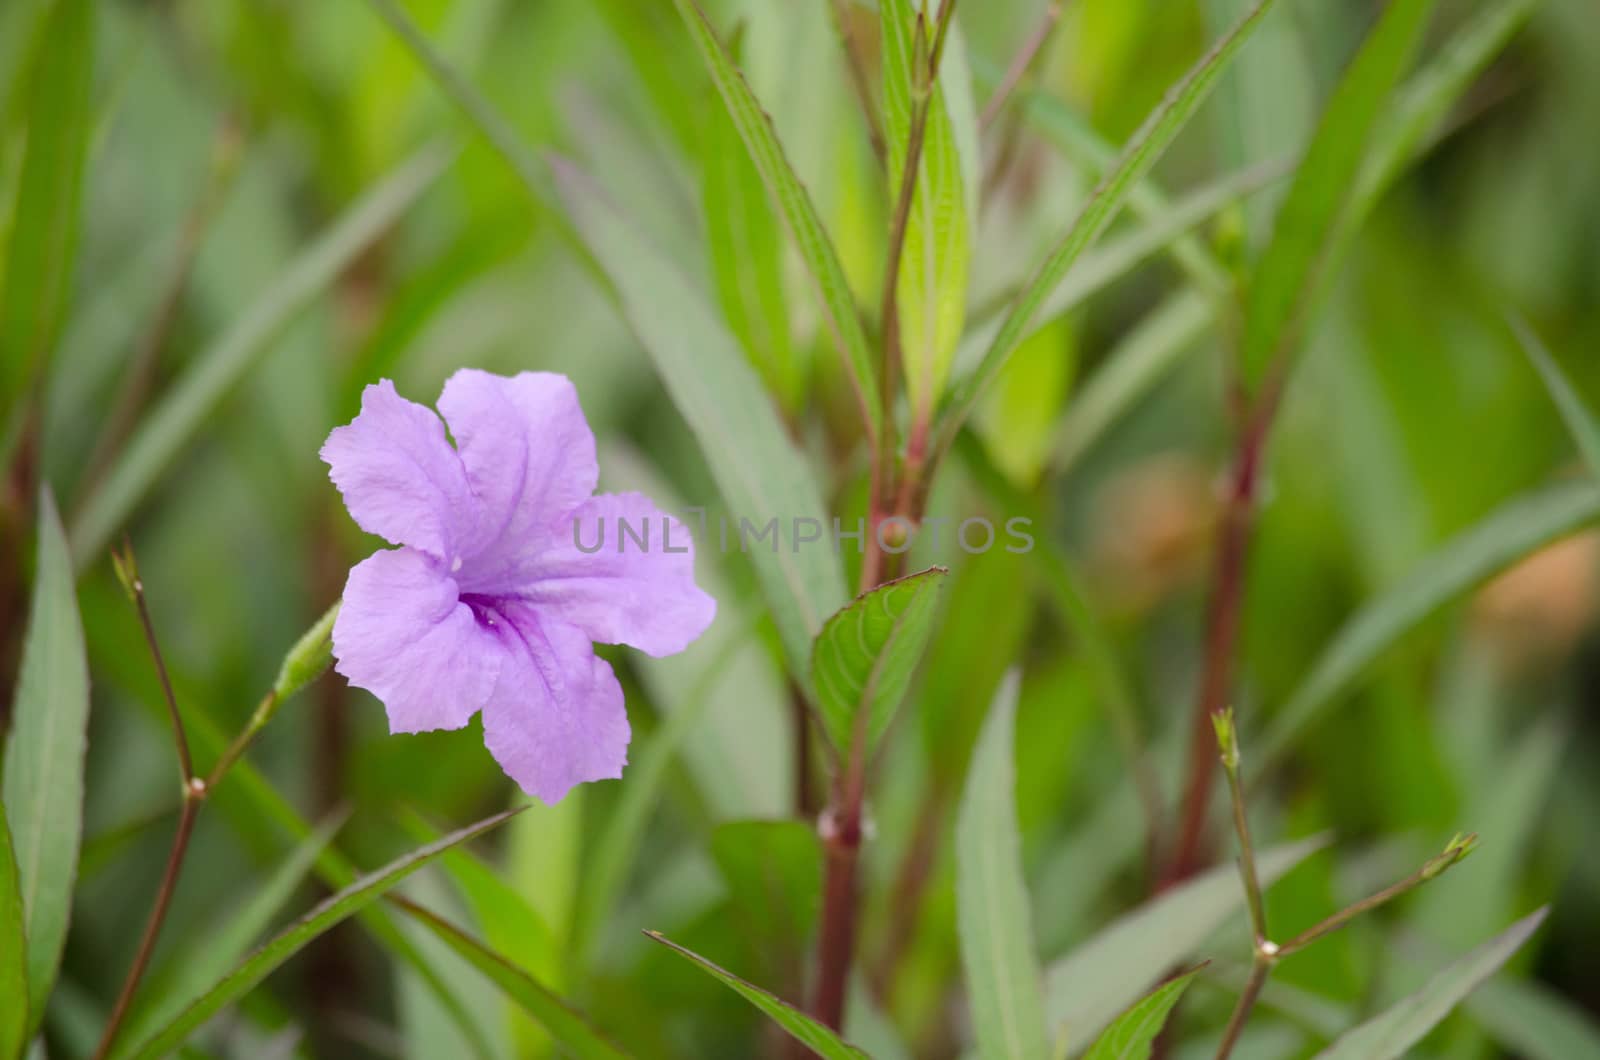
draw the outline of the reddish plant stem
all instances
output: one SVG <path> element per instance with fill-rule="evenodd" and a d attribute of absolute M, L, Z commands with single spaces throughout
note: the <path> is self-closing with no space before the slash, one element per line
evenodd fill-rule
<path fill-rule="evenodd" d="M 817 1019 L 835 1031 L 842 1030 L 844 1007 L 855 942 L 857 911 L 857 872 L 861 835 L 858 806 L 853 814 L 847 810 L 832 819 L 824 837 L 825 867 L 823 910 L 817 949 L 818 977 L 812 1013 Z"/>
<path fill-rule="evenodd" d="M 174 840 L 158 890 L 156 900 L 146 924 L 138 949 L 120 990 L 99 1043 L 93 1055 L 93 1060 L 103 1060 L 114 1043 L 152 955 L 178 882 L 200 803 L 203 796 L 186 787 Z"/>
<path fill-rule="evenodd" d="M 817 952 L 817 986 L 813 999 L 812 1014 L 831 1029 L 841 1031 L 850 970 L 854 955 L 857 915 L 857 870 L 862 834 L 862 819 L 866 785 L 867 758 L 865 747 L 867 711 L 858 711 L 844 771 L 836 777 L 832 802 L 819 825 L 825 853 L 823 902 Z"/>
<path fill-rule="evenodd" d="M 1215 1056 L 1216 1060 L 1228 1060 L 1238 1042 L 1244 1027 L 1265 983 L 1272 966 L 1271 962 L 1258 957 L 1253 962 L 1247 983 L 1231 1015 Z"/>
<path fill-rule="evenodd" d="M 157 670 L 172 725 L 181 775 L 183 798 L 179 820 L 167 863 L 137 951 L 124 980 L 93 1056 L 93 1060 L 103 1060 L 114 1043 L 152 955 L 177 885 L 200 803 L 207 793 L 206 783 L 195 775 L 181 716 L 148 608 L 131 546 L 125 543 L 118 570 L 126 575 L 126 587 L 135 604 L 147 644 Z"/>
<path fill-rule="evenodd" d="M 1198 868 L 1204 853 L 1205 825 L 1217 763 L 1213 717 L 1228 706 L 1233 681 L 1250 548 L 1264 452 L 1277 405 L 1279 383 L 1276 378 L 1265 385 L 1258 400 L 1245 415 L 1217 538 L 1211 589 L 1206 611 L 1203 668 L 1193 715 L 1185 793 L 1173 856 L 1159 878 L 1160 890 L 1187 879 Z"/>
<path fill-rule="evenodd" d="M 913 71 L 913 105 L 905 160 L 895 201 L 882 288 L 881 315 L 883 338 L 880 377 L 884 416 L 879 447 L 873 455 L 866 548 L 860 581 L 864 592 L 899 572 L 904 552 L 888 553 L 880 540 L 881 522 L 897 513 L 910 512 L 905 503 L 921 495 L 922 450 L 926 449 L 926 422 L 912 425 L 913 449 L 903 475 L 897 477 L 897 435 L 894 416 L 901 348 L 897 300 L 898 278 L 924 146 L 932 97 L 956 0 L 942 0 L 931 32 L 920 16 L 916 25 L 918 63 L 926 56 L 926 64 Z M 833 798 L 821 828 L 826 860 L 823 900 L 817 952 L 817 983 L 811 1013 L 831 1029 L 840 1030 L 855 944 L 859 858 L 866 772 L 866 711 L 858 711 L 844 774 L 835 777 Z"/>

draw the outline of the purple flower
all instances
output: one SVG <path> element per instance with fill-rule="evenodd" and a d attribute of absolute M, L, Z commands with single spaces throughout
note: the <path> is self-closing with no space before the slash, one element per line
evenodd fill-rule
<path fill-rule="evenodd" d="M 553 804 L 577 783 L 621 776 L 630 734 L 621 688 L 609 664 L 595 656 L 592 642 L 625 643 L 658 657 L 681 651 L 709 626 L 716 602 L 694 584 L 689 532 L 637 493 L 593 495 L 598 477 L 595 442 L 570 379 L 554 373 L 523 373 L 510 378 L 464 369 L 447 380 L 438 403 L 456 445 L 434 412 L 400 397 L 388 379 L 366 387 L 357 419 L 332 431 L 320 452 L 355 521 L 400 547 L 375 553 L 351 569 L 332 636 L 337 672 L 383 701 L 393 733 L 461 728 L 481 709 L 486 745 L 508 775 L 531 795 Z M 633 533 L 623 539 L 621 520 Z"/>

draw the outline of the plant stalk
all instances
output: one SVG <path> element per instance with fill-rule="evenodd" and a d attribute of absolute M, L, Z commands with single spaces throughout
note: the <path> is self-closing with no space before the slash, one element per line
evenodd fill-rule
<path fill-rule="evenodd" d="M 914 71 L 913 104 L 906 153 L 892 216 L 880 303 L 883 342 L 880 369 L 883 428 L 870 482 L 868 537 L 860 582 L 863 592 L 894 576 L 900 565 L 895 553 L 886 553 L 878 539 L 881 523 L 897 514 L 908 514 L 895 499 L 897 487 L 898 440 L 895 425 L 895 402 L 902 351 L 897 293 L 899 276 L 921 164 L 933 94 L 956 0 L 942 0 L 930 44 L 925 23 L 919 16 L 916 29 L 917 55 L 927 52 L 927 66 Z M 915 476 L 909 467 L 900 489 L 917 493 L 922 461 L 919 457 Z M 913 436 L 923 434 L 922 449 L 926 447 L 927 423 L 913 423 Z"/>
<path fill-rule="evenodd" d="M 181 873 L 199 806 L 208 791 L 205 782 L 195 776 L 182 719 L 147 604 L 131 545 L 125 541 L 122 556 L 114 556 L 118 576 L 136 607 L 147 644 L 153 659 L 171 721 L 182 783 L 183 796 L 178 824 L 157 894 L 132 963 L 126 974 L 92 1059 L 103 1060 L 115 1042 L 154 950 Z"/>
<path fill-rule="evenodd" d="M 1240 437 L 1217 540 L 1210 595 L 1206 611 L 1203 670 L 1194 709 L 1187 782 L 1174 855 L 1161 879 L 1163 888 L 1181 882 L 1196 871 L 1202 858 L 1206 816 L 1217 762 L 1214 752 L 1214 721 L 1227 704 L 1234 675 L 1248 563 L 1265 448 L 1277 404 L 1277 386 L 1266 389 L 1255 408 L 1246 413 L 1244 429 Z"/>

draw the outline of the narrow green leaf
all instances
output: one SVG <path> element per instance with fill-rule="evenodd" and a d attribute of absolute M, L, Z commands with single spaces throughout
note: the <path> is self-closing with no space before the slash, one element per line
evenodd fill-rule
<path fill-rule="evenodd" d="M 865 1052 L 845 1042 L 829 1028 L 770 993 L 749 983 L 730 972 L 666 938 L 658 932 L 646 931 L 648 937 L 672 950 L 708 974 L 719 980 L 772 1019 L 795 1039 L 826 1060 L 862 1060 L 868 1056 Z"/>
<path fill-rule="evenodd" d="M 468 849 L 458 847 L 441 857 L 440 865 L 457 889 L 485 937 L 485 944 L 499 952 L 511 963 L 539 978 L 551 978 L 559 972 L 565 956 L 546 919 L 526 895 L 497 870 Z M 416 842 L 431 842 L 440 837 L 440 832 L 413 812 L 404 823 Z M 519 823 L 530 820 L 525 815 Z"/>
<path fill-rule="evenodd" d="M 627 1056 L 592 1027 L 582 1015 L 512 962 L 433 913 L 404 899 L 396 899 L 396 904 L 416 921 L 423 925 L 481 972 L 543 1027 L 571 1054 L 584 1059 L 621 1060 Z"/>
<path fill-rule="evenodd" d="M 1290 169 L 1287 161 L 1277 160 L 1226 175 L 1190 193 L 1148 222 L 1083 255 L 1072 272 L 1049 293 L 1023 334 L 1023 341 L 1169 246 L 1174 239 L 1221 213 L 1225 208 L 1280 179 Z M 997 315 L 970 329 L 957 358 L 962 365 L 981 356 L 979 351 L 990 346 L 1007 320 Z"/>
<path fill-rule="evenodd" d="M 0 425 L 22 404 L 54 349 L 72 293 L 80 217 L 82 179 L 93 127 L 93 91 L 97 5 L 91 0 L 56 0 L 45 13 L 42 28 L 32 51 L 25 106 L 26 136 L 10 238 L 0 270 Z"/>
<path fill-rule="evenodd" d="M 1363 218 L 1409 163 L 1415 160 L 1433 133 L 1473 81 L 1531 16 L 1542 0 L 1496 0 L 1485 4 L 1449 39 L 1434 58 L 1395 94 L 1379 119 L 1357 185 L 1346 228 Z"/>
<path fill-rule="evenodd" d="M 1335 234 L 1353 195 L 1374 127 L 1419 44 L 1436 0 L 1392 0 L 1331 97 L 1296 177 L 1278 213 L 1272 239 L 1253 274 L 1249 289 L 1242 346 L 1243 369 L 1251 384 L 1259 384 L 1274 364 L 1297 347 L 1306 325 L 1309 307 L 1321 284 Z"/>
<path fill-rule="evenodd" d="M 1544 920 L 1548 910 L 1542 907 L 1443 969 L 1421 990 L 1345 1034 L 1317 1055 L 1319 1060 L 1394 1060 L 1403 1056 L 1482 982 L 1500 968 L 1523 944 Z"/>
<path fill-rule="evenodd" d="M 1020 675 L 1014 670 L 1007 675 L 992 704 L 969 771 L 956 822 L 957 908 L 962 961 L 968 989 L 972 1021 L 980 1055 L 985 1060 L 1046 1060 L 1050 1054 L 1043 1013 L 1040 973 L 1033 947 L 1029 898 L 1024 880 L 1015 799 L 1016 790 L 1014 738 Z"/>
<path fill-rule="evenodd" d="M 735 343 L 676 265 L 648 242 L 640 239 L 636 227 L 577 169 L 565 161 L 553 160 L 560 199 L 616 296 L 621 311 L 655 363 L 662 384 L 695 435 L 728 509 L 741 523 L 729 531 L 750 554 L 794 675 L 806 675 L 812 639 L 843 598 L 844 575 L 835 549 L 796 541 L 802 529 L 826 536 L 821 493 L 807 465 L 785 435 L 772 404 Z"/>
<path fill-rule="evenodd" d="M 811 654 L 810 673 L 825 734 L 842 758 L 847 758 L 860 723 L 868 755 L 887 728 L 907 690 L 931 632 L 938 591 L 947 572 L 936 567 L 881 585 L 861 595 L 831 617 L 817 636 Z"/>
<path fill-rule="evenodd" d="M 1034 126 L 1071 161 L 1099 179 L 1117 164 L 1118 153 L 1115 145 L 1104 140 L 1089 120 L 1049 93 L 1035 90 L 1022 96 L 1023 113 Z M 1197 286 L 1208 292 L 1225 292 L 1230 281 L 1227 268 L 1204 241 L 1192 234 L 1186 233 L 1166 241 L 1164 248 Z M 1129 212 L 1152 224 L 1172 211 L 1174 201 L 1147 175 L 1131 185 L 1127 198 Z"/>
<path fill-rule="evenodd" d="M 25 1001 L 29 997 L 26 960 L 27 946 L 25 928 L 25 914 L 10 831 L 7 822 L 4 805 L 0 803 L 0 1003 L 0 1060 L 17 1060 L 27 1040 L 29 1006 Z"/>
<path fill-rule="evenodd" d="M 1588 481 L 1553 485 L 1506 503 L 1438 548 L 1399 583 L 1367 603 L 1341 627 L 1260 738 L 1247 766 L 1254 777 L 1289 749 L 1322 712 L 1363 670 L 1402 636 L 1438 608 L 1541 547 L 1600 518 L 1600 490 Z"/>
<path fill-rule="evenodd" d="M 1511 325 L 1523 350 L 1540 375 L 1591 474 L 1600 478 L 1600 421 L 1579 395 L 1556 361 L 1534 331 L 1523 320 L 1512 317 Z"/>
<path fill-rule="evenodd" d="M 1097 1040 L 1085 1055 L 1083 1060 L 1149 1060 L 1155 1040 L 1163 1028 L 1172 1010 L 1202 969 L 1195 968 L 1164 983 L 1117 1018 Z"/>
<path fill-rule="evenodd" d="M 222 1009 L 241 998 L 306 945 L 387 893 L 404 879 L 456 845 L 487 832 L 514 816 L 518 810 L 508 810 L 491 816 L 410 853 L 357 880 L 329 898 L 244 960 L 174 1019 L 142 1043 L 133 1055 L 140 1060 L 155 1060 L 179 1048 L 191 1033 Z"/>
<path fill-rule="evenodd" d="M 871 351 L 843 267 L 811 198 L 784 154 L 771 122 L 695 0 L 676 0 L 678 9 L 769 194 L 778 205 L 813 282 L 829 334 L 841 354 L 860 403 L 869 438 L 875 439 L 880 429 L 881 405 Z"/>
<path fill-rule="evenodd" d="M 1126 145 L 1119 161 L 1102 179 L 1062 240 L 1052 249 L 1014 303 L 975 371 L 956 384 L 949 397 L 940 432 L 940 452 L 948 448 L 961 424 L 1033 326 L 1035 316 L 1078 259 L 1114 219 L 1130 193 L 1210 93 L 1219 77 L 1277 0 L 1259 0 L 1249 13 L 1208 51 L 1170 91 Z"/>
<path fill-rule="evenodd" d="M 1105 927 L 1067 956 L 1049 967 L 1046 974 L 1046 1014 L 1052 1028 L 1065 1024 L 1072 1034 L 1084 1039 L 1097 1034 L 1172 968 L 1193 959 L 1196 950 L 1230 917 L 1244 909 L 1245 895 L 1235 867 L 1223 864 L 1148 901 L 1142 906 Z M 1269 850 L 1257 858 L 1257 868 L 1263 887 L 1271 884 L 1325 844 L 1323 838 L 1315 837 Z"/>
<path fill-rule="evenodd" d="M 80 569 L 97 556 L 202 424 L 264 354 L 285 325 L 336 280 L 343 271 L 399 219 L 446 168 L 452 156 L 435 148 L 417 155 L 364 195 L 333 225 L 289 263 L 280 276 L 233 325 L 197 356 L 196 361 L 149 412 L 100 489 L 89 498 L 72 527 L 73 554 Z"/>
<path fill-rule="evenodd" d="M 968 216 L 962 157 L 942 78 L 931 89 L 922 150 L 897 279 L 897 303 L 900 322 L 903 372 L 914 415 L 928 417 L 943 392 L 964 321 L 972 221 Z M 917 17 L 908 0 L 882 0 L 879 5 L 883 47 L 884 106 L 890 203 L 898 197 L 908 156 L 916 85 L 922 75 L 916 70 L 915 29 Z"/>
<path fill-rule="evenodd" d="M 26 921 L 29 995 L 28 1035 L 37 1029 L 58 968 L 69 921 L 82 831 L 84 758 L 89 707 L 89 676 L 69 554 L 53 497 L 45 488 L 39 498 L 37 566 L 4 766 L 0 797 L 9 818 Z"/>
<path fill-rule="evenodd" d="M 759 171 L 745 150 L 740 134 L 728 112 L 714 102 L 706 119 L 700 154 L 702 212 L 705 224 L 705 237 L 720 307 L 728 326 L 782 408 L 792 416 L 800 410 L 806 381 L 799 349 L 792 343 L 784 280 L 784 243 L 777 216 L 771 206 Z"/>
<path fill-rule="evenodd" d="M 201 998 L 207 989 L 237 963 L 269 928 L 299 888 L 348 815 L 338 814 L 319 824 L 312 834 L 298 843 L 249 898 L 162 966 L 149 980 L 140 995 L 154 1000 L 136 1009 L 119 1039 L 125 1046 L 112 1054 L 120 1055 Z"/>

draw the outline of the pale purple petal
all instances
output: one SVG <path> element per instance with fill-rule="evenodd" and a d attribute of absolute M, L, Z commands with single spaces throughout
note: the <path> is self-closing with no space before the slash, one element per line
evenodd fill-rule
<path fill-rule="evenodd" d="M 578 783 L 621 777 L 631 733 L 620 686 L 608 663 L 596 657 L 585 633 L 515 601 L 501 603 L 495 628 L 508 648 L 497 684 L 482 711 L 486 746 L 504 770 L 524 791 L 550 805 L 557 802 Z"/>
<path fill-rule="evenodd" d="M 646 497 L 637 493 L 596 495 L 575 509 L 556 537 L 524 567 L 526 580 L 517 593 L 540 610 L 578 627 L 594 641 L 626 644 L 658 657 L 681 651 L 710 625 L 716 610 L 715 600 L 695 585 L 692 540 L 688 528 L 663 513 Z"/>
<path fill-rule="evenodd" d="M 449 444 L 438 416 L 432 410 L 399 397 L 391 381 L 384 380 L 364 388 L 361 411 L 354 421 L 331 432 L 320 453 L 354 520 L 365 530 L 396 544 L 410 545 L 447 560 L 455 559 L 478 521 L 462 463 Z"/>
<path fill-rule="evenodd" d="M 501 670 L 506 648 L 492 629 L 481 624 L 471 608 L 459 599 L 456 584 L 436 560 L 412 548 L 376 552 L 351 570 L 332 634 L 335 669 L 354 685 L 369 690 L 385 704 L 392 733 L 461 728 L 488 700 Z"/>
<path fill-rule="evenodd" d="M 592 495 L 598 480 L 595 441 L 570 380 L 558 374 L 525 372 L 509 378 L 473 369 L 457 371 L 446 383 L 438 405 L 448 423 L 472 490 L 483 506 L 478 535 L 461 577 L 464 584 L 491 591 L 499 588 L 531 541 L 538 540 L 559 517 Z"/>

